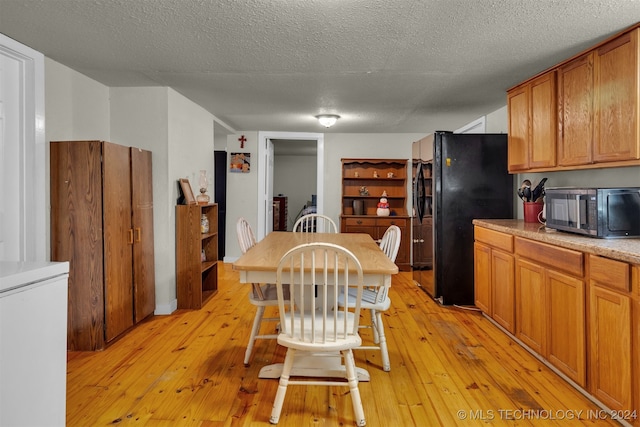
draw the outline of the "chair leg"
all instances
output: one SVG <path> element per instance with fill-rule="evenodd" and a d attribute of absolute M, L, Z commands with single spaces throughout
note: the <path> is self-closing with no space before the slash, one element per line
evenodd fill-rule
<path fill-rule="evenodd" d="M 289 381 L 290 373 L 292 369 L 296 350 L 288 347 L 285 358 L 277 392 L 272 409 L 270 420 L 270 424 L 277 424 L 279 420 Z"/>
<path fill-rule="evenodd" d="M 257 310 L 255 315 L 253 324 L 249 340 L 245 354 L 244 363 L 245 366 L 249 365 L 249 363 L 252 352 L 260 327 L 265 310 L 265 306 L 257 306 Z"/>
<path fill-rule="evenodd" d="M 390 362 L 389 358 L 387 345 L 382 318 L 382 312 L 376 310 L 372 310 L 372 314 L 374 311 L 376 320 L 375 323 L 375 327 L 377 331 L 377 335 L 379 338 L 379 343 L 381 354 L 383 369 L 385 371 L 390 371 Z"/>
<path fill-rule="evenodd" d="M 376 312 L 375 310 L 369 310 L 371 319 L 372 330 L 374 343 L 378 344 L 380 339 L 378 330 Z"/>
<path fill-rule="evenodd" d="M 356 424 L 358 426 L 365 426 L 366 422 L 363 409 L 361 397 L 359 392 L 357 375 L 355 362 L 352 349 L 342 351 L 346 370 L 347 380 L 349 385 L 352 402 Z"/>

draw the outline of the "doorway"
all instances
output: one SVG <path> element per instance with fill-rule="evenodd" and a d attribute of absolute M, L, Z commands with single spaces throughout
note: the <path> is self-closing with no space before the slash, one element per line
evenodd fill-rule
<path fill-rule="evenodd" d="M 273 225 L 273 205 L 272 205 L 274 185 L 274 144 L 286 140 L 288 144 L 292 144 L 298 141 L 315 142 L 316 154 L 316 210 L 319 214 L 323 212 L 323 191 L 324 169 L 324 134 L 312 133 L 272 132 L 259 132 L 258 137 L 258 155 L 259 169 L 262 175 L 258 183 L 258 221 L 257 238 L 261 239 L 267 234 L 272 231 Z M 292 216 L 298 212 L 292 212 Z"/>

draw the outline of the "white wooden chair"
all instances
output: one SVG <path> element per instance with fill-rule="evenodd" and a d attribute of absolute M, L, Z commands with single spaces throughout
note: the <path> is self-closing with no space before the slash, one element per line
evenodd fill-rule
<path fill-rule="evenodd" d="M 258 335 L 262 322 L 279 322 L 280 318 L 265 318 L 264 314 L 266 307 L 276 307 L 278 304 L 276 288 L 274 284 L 263 284 L 253 283 L 252 290 L 249 294 L 249 302 L 257 308 L 245 354 L 244 362 L 245 366 L 249 365 L 252 352 L 255 343 L 257 339 L 277 339 L 278 333 Z M 240 248 L 243 254 L 252 248 L 256 243 L 255 236 L 251 227 L 247 220 L 242 217 L 237 220 L 237 235 Z"/>
<path fill-rule="evenodd" d="M 308 214 L 301 217 L 296 221 L 293 227 L 293 232 L 315 232 L 336 233 L 338 232 L 338 228 L 335 222 L 330 217 L 320 214 L 315 213 L 313 214 Z"/>
<path fill-rule="evenodd" d="M 371 325 L 361 325 L 360 328 L 371 328 L 373 333 L 374 342 L 374 346 L 360 346 L 359 349 L 376 349 L 381 351 L 382 364 L 384 371 L 390 371 L 390 361 L 382 317 L 382 312 L 389 309 L 391 302 L 388 294 L 390 285 L 386 285 L 373 288 L 365 288 L 363 292 L 361 307 L 370 311 Z M 385 232 L 379 244 L 381 248 L 394 263 L 397 256 L 401 239 L 401 231 L 399 227 L 395 225 L 391 225 Z M 355 295 L 351 289 L 346 302 L 347 307 L 353 307 L 355 303 Z M 345 301 L 344 294 L 341 294 L 338 301 L 340 306 L 345 305 Z"/>
<path fill-rule="evenodd" d="M 284 364 L 270 419 L 271 424 L 278 423 L 288 385 L 314 385 L 333 386 L 340 385 L 349 387 L 356 425 L 361 426 L 366 425 L 358 384 L 358 379 L 352 349 L 359 346 L 361 342 L 358 332 L 360 305 L 363 287 L 363 274 L 361 264 L 352 252 L 341 246 L 329 243 L 310 243 L 298 246 L 290 250 L 282 257 L 277 270 L 277 286 L 281 326 L 278 343 L 287 348 Z M 296 356 L 303 356 L 307 358 L 318 358 L 318 364 L 322 364 L 322 357 L 337 357 L 337 351 L 341 354 L 344 361 L 347 382 L 340 378 L 331 381 L 327 379 L 317 380 L 290 379 Z M 351 289 L 354 295 L 353 309 L 336 307 L 335 302 L 340 292 L 348 294 Z M 289 284 L 290 300 L 286 300 L 283 283 Z M 341 272 L 332 267 L 337 265 L 341 266 Z"/>

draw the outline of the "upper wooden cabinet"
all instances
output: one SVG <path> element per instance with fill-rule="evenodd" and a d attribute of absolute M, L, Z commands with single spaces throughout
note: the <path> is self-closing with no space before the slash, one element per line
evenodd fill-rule
<path fill-rule="evenodd" d="M 546 72 L 511 89 L 507 94 L 509 129 L 509 172 L 568 170 L 601 167 L 640 165 L 640 89 L 639 45 L 640 29 L 636 27 L 596 46 L 580 55 L 567 60 Z"/>
<path fill-rule="evenodd" d="M 509 138 L 509 172 L 552 167 L 556 165 L 556 131 L 557 115 L 556 72 L 552 71 L 513 89 L 508 92 Z"/>
<path fill-rule="evenodd" d="M 559 162 L 561 166 L 588 164 L 592 162 L 593 128 L 594 107 L 593 94 L 593 53 L 589 53 L 559 68 L 558 72 L 559 90 L 559 114 L 560 120 L 558 144 Z"/>
<path fill-rule="evenodd" d="M 640 148 L 639 129 L 639 86 L 640 72 L 638 64 L 638 41 L 640 29 L 635 30 L 620 37 L 602 46 L 595 51 L 594 58 L 595 71 L 594 75 L 595 81 L 596 117 L 594 124 L 594 134 L 593 161 L 598 162 L 607 162 L 639 159 Z"/>

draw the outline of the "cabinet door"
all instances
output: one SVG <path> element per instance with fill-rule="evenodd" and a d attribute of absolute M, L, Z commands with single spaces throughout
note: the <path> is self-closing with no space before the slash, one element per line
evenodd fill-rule
<path fill-rule="evenodd" d="M 529 152 L 528 148 L 529 144 L 529 85 L 522 85 L 508 92 L 507 100 L 508 104 L 508 169 L 510 172 L 514 171 L 525 170 L 529 168 Z"/>
<path fill-rule="evenodd" d="M 630 308 L 631 302 L 629 297 L 597 286 L 592 281 L 590 289 L 590 307 L 589 314 L 590 336 L 590 375 L 591 393 L 608 407 L 614 410 L 630 409 L 632 404 L 632 379 L 631 312 Z"/>
<path fill-rule="evenodd" d="M 73 351 L 85 350 L 92 351 L 104 348 L 104 298 L 103 280 L 104 276 L 102 218 L 103 201 L 102 192 L 101 170 L 102 144 L 98 141 L 85 141 L 61 142 L 50 143 L 51 203 L 51 261 L 69 261 L 71 266 L 68 285 L 67 336 L 67 349 Z"/>
<path fill-rule="evenodd" d="M 132 264 L 133 260 L 132 249 L 134 237 L 131 222 L 131 180 L 129 147 L 103 142 L 103 213 L 104 259 L 105 324 L 106 328 L 105 337 L 107 342 L 113 339 L 133 325 L 133 281 Z"/>
<path fill-rule="evenodd" d="M 475 297 L 475 305 L 479 308 L 486 314 L 492 317 L 491 304 L 491 277 L 492 272 L 491 265 L 491 248 L 488 246 L 478 242 L 474 242 L 474 283 L 475 287 L 474 291 Z"/>
<path fill-rule="evenodd" d="M 550 332 L 548 360 L 579 385 L 585 387 L 586 383 L 585 306 L 585 285 L 583 281 L 548 269 L 547 274 L 547 284 L 549 295 L 549 314 Z"/>
<path fill-rule="evenodd" d="M 134 308 L 136 324 L 154 312 L 155 306 L 155 278 L 153 212 L 152 167 L 152 152 L 131 147 L 131 157 L 132 218 L 134 233 L 133 258 Z"/>
<path fill-rule="evenodd" d="M 408 266 L 410 262 L 410 237 L 408 223 L 409 225 L 409 219 L 397 218 L 388 218 L 386 219 L 382 218 L 376 220 L 376 224 L 377 224 L 375 233 L 372 237 L 377 241 L 380 241 L 389 226 L 394 225 L 399 226 L 401 233 L 401 241 L 395 263 L 398 265 Z"/>
<path fill-rule="evenodd" d="M 594 161 L 601 162 L 639 159 L 638 104 L 639 100 L 638 87 L 638 38 L 639 30 L 636 29 L 597 49 L 595 57 L 595 68 L 597 112 L 595 126 Z"/>
<path fill-rule="evenodd" d="M 493 249 L 491 258 L 492 294 L 492 301 L 493 319 L 499 324 L 511 333 L 515 333 L 515 285 L 514 258 L 512 255 Z"/>
<path fill-rule="evenodd" d="M 552 71 L 541 76 L 531 82 L 530 97 L 531 97 L 530 120 L 530 129 L 531 131 L 528 156 L 529 158 L 529 168 L 533 169 L 538 168 L 556 166 L 557 110 L 556 81 L 556 72 Z"/>
<path fill-rule="evenodd" d="M 517 260 L 516 265 L 516 311 L 517 315 L 516 326 L 516 336 L 525 344 L 533 350 L 544 357 L 546 357 L 547 345 L 547 328 L 546 305 L 547 299 L 544 272 L 544 268 L 536 264 L 523 260 Z"/>
<path fill-rule="evenodd" d="M 594 115 L 593 96 L 593 53 L 589 53 L 565 65 L 558 70 L 558 83 L 560 114 L 560 123 L 558 141 L 559 164 L 563 166 L 587 164 L 592 162 L 593 132 L 593 119 Z"/>
<path fill-rule="evenodd" d="M 422 238 L 424 241 L 422 250 L 423 260 L 427 266 L 432 267 L 433 265 L 433 217 L 428 217 L 423 220 Z"/>

